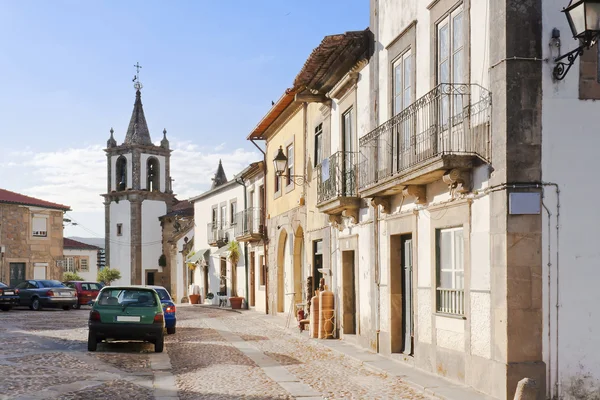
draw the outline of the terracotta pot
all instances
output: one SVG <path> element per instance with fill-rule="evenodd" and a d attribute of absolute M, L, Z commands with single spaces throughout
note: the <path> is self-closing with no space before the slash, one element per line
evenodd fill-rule
<path fill-rule="evenodd" d="M 200 295 L 190 294 L 192 295 L 189 295 L 190 304 L 199 304 L 200 299 Z"/>
<path fill-rule="evenodd" d="M 242 307 L 242 303 L 244 299 L 243 297 L 229 297 L 229 299 L 231 306 L 232 309 L 241 309 Z"/>

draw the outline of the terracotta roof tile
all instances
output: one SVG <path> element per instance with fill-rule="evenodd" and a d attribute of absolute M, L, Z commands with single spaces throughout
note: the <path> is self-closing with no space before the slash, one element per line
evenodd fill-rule
<path fill-rule="evenodd" d="M 3 189 L 0 189 L 0 203 L 13 204 L 32 206 L 62 210 L 66 211 L 70 211 L 70 206 L 65 205 L 51 202 L 24 195 L 14 192 Z"/>
<path fill-rule="evenodd" d="M 71 239 L 67 238 L 63 238 L 63 245 L 64 249 L 68 249 L 95 250 L 99 250 L 100 248 L 96 246 L 84 243 Z"/>

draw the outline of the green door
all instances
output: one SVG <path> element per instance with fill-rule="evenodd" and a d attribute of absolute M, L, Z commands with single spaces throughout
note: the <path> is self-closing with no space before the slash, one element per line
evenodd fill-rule
<path fill-rule="evenodd" d="M 13 287 L 17 285 L 21 282 L 25 280 L 25 273 L 26 267 L 25 263 L 10 263 L 10 281 L 9 286 Z"/>

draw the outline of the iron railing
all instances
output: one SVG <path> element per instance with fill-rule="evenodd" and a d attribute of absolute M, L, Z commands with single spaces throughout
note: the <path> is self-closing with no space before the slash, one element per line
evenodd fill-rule
<path fill-rule="evenodd" d="M 438 85 L 432 90 L 417 100 L 398 114 L 361 138 L 359 142 L 362 158 L 359 167 L 359 188 L 363 189 L 394 175 L 400 175 L 433 157 L 450 154 L 477 156 L 484 160 L 489 160 L 489 126 L 491 110 L 491 93 L 486 89 L 476 84 L 450 84 L 444 83 Z"/>
<path fill-rule="evenodd" d="M 235 214 L 235 221 L 234 234 L 236 238 L 242 236 L 255 234 L 262 235 L 264 234 L 265 227 L 263 211 L 261 207 L 251 207 Z"/>
<path fill-rule="evenodd" d="M 343 197 L 358 197 L 357 183 L 358 173 L 358 162 L 360 153 L 354 152 L 346 152 L 340 151 L 325 159 L 314 169 L 317 176 L 317 204 L 336 198 Z"/>
<path fill-rule="evenodd" d="M 227 237 L 226 228 L 227 228 L 225 224 L 218 223 L 211 223 L 213 222 L 207 224 L 207 236 L 209 244 L 214 244 L 222 242 L 227 242 Z"/>
<path fill-rule="evenodd" d="M 437 312 L 441 313 L 459 315 L 464 315 L 464 289 L 455 289 L 443 288 L 437 287 Z"/>

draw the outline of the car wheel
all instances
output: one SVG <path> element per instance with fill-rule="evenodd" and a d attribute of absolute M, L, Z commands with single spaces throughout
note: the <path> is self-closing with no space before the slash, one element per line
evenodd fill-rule
<path fill-rule="evenodd" d="M 71 306 L 63 306 L 63 308 L 62 306 L 63 310 L 68 311 L 71 309 Z"/>
<path fill-rule="evenodd" d="M 5 306 L 1 306 L 0 309 L 3 311 L 10 311 L 12 307 L 10 306 L 9 306 L 3 305 Z"/>
<path fill-rule="evenodd" d="M 96 351 L 97 347 L 97 343 L 98 343 L 95 333 L 94 333 L 90 331 L 88 334 L 88 351 L 92 352 Z"/>
<path fill-rule="evenodd" d="M 176 332 L 176 327 L 168 327 L 167 329 L 166 327 L 167 333 L 168 334 L 175 334 Z"/>
<path fill-rule="evenodd" d="M 73 305 L 72 308 L 75 309 L 79 309 L 80 307 L 79 303 L 77 303 Z"/>
<path fill-rule="evenodd" d="M 162 353 L 164 348 L 164 336 L 161 335 L 156 341 L 155 344 L 155 352 L 158 353 Z"/>
<path fill-rule="evenodd" d="M 35 297 L 37 298 L 33 298 L 31 306 L 31 309 L 35 311 L 39 311 L 42 310 L 41 302 L 40 302 L 39 298 Z"/>

